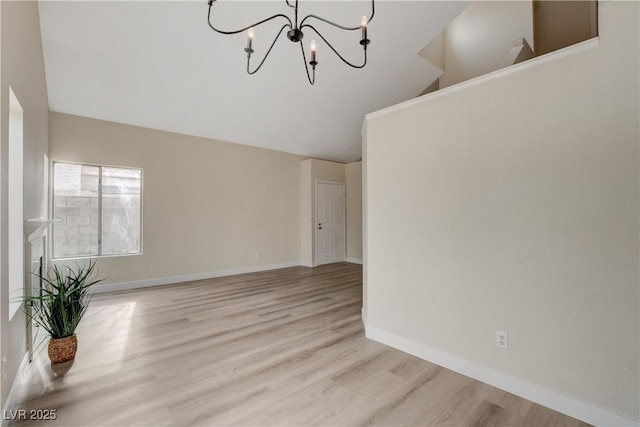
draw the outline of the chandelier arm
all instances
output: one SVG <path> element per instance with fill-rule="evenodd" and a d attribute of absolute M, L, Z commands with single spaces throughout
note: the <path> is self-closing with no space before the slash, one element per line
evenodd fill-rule
<path fill-rule="evenodd" d="M 271 45 L 267 51 L 260 63 L 255 70 L 251 71 L 250 70 L 250 54 L 247 55 L 247 73 L 251 75 L 255 74 L 262 66 L 270 53 L 281 34 L 284 29 L 290 27 L 288 26 L 290 25 L 287 24 L 283 25 L 278 33 L 274 39 Z"/>
<path fill-rule="evenodd" d="M 365 67 L 367 60 L 367 53 L 366 44 L 364 47 L 364 61 L 362 65 L 355 65 L 346 60 L 329 42 L 316 28 L 309 24 L 306 24 L 303 26 L 312 29 L 341 60 L 346 64 L 354 68 L 360 69 Z M 301 25 L 301 29 L 303 28 Z"/>
<path fill-rule="evenodd" d="M 312 67 L 313 80 L 311 77 L 309 71 L 308 65 L 306 60 L 306 56 L 302 42 L 303 41 L 298 42 L 301 48 L 302 55 L 307 77 L 310 84 L 314 86 L 315 80 L 315 67 L 316 66 Z"/>
<path fill-rule="evenodd" d="M 304 25 L 306 20 L 310 18 L 314 18 L 321 21 L 341 29 L 346 30 L 357 30 L 363 27 L 360 25 L 353 27 L 342 26 L 342 25 L 333 22 L 319 16 L 313 14 L 309 14 L 302 20 L 300 24 L 301 29 Z M 375 14 L 375 0 L 371 0 L 371 16 L 368 18 L 367 23 L 371 22 Z M 288 0 L 286 0 L 288 4 Z"/>
<path fill-rule="evenodd" d="M 214 27 L 211 22 L 211 14 L 212 4 L 217 0 L 209 0 L 208 23 L 209 27 L 215 31 L 222 34 L 228 35 L 237 34 L 246 31 L 252 27 L 256 27 L 264 23 L 277 18 L 282 17 L 286 19 L 288 24 L 284 25 L 290 27 L 288 28 L 293 28 L 293 25 L 289 17 L 283 14 L 277 14 L 248 26 L 238 30 L 228 31 L 220 30 Z"/>

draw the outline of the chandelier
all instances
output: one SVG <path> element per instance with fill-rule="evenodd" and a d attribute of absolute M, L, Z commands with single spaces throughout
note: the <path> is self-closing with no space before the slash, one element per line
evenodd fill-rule
<path fill-rule="evenodd" d="M 302 41 L 305 29 L 312 31 L 346 64 L 354 68 L 363 68 L 367 62 L 367 47 L 370 41 L 367 37 L 367 27 L 373 18 L 375 11 L 374 0 L 371 0 L 371 14 L 369 18 L 363 15 L 360 25 L 351 27 L 338 24 L 314 14 L 306 15 L 302 20 L 298 21 L 298 0 L 292 5 L 290 0 L 285 0 L 286 5 L 293 10 L 293 22 L 287 15 L 280 13 L 272 16 L 240 29 L 231 31 L 224 31 L 217 28 L 211 23 L 212 6 L 218 0 L 209 0 L 208 21 L 210 28 L 219 33 L 226 35 L 232 35 L 247 31 L 247 44 L 244 50 L 247 55 L 247 73 L 253 75 L 261 68 L 283 31 L 288 28 L 287 38 L 294 43 L 299 43 L 308 80 L 312 86 L 315 82 L 315 71 L 318 64 L 317 56 L 317 46 L 314 38 L 310 44 L 310 60 L 307 64 L 307 56 Z M 363 64 L 354 64 L 345 59 L 312 24 L 314 20 L 323 22 L 340 29 L 348 31 L 360 30 L 362 35 L 359 43 L 363 49 Z M 254 28 L 262 24 L 277 19 L 286 21 L 282 26 L 264 56 L 255 69 L 251 70 L 251 59 L 254 52 L 253 48 Z M 308 70 L 311 65 L 311 72 Z"/>

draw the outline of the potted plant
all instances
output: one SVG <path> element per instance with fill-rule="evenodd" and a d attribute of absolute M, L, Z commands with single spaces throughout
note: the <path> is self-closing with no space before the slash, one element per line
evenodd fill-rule
<path fill-rule="evenodd" d="M 27 311 L 28 318 L 44 329 L 50 336 L 48 347 L 49 358 L 53 364 L 74 360 L 77 349 L 77 338 L 74 332 L 86 312 L 90 301 L 89 288 L 103 280 L 96 278 L 97 272 L 95 261 L 89 261 L 88 265 L 76 265 L 75 269 L 71 267 L 55 265 L 46 275 L 37 275 L 43 282 L 41 295 L 25 296 L 24 301 L 32 303 L 31 311 Z"/>

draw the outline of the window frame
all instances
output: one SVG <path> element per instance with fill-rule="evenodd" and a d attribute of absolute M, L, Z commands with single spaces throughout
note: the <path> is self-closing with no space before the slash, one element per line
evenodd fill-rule
<path fill-rule="evenodd" d="M 59 163 L 63 164 L 93 167 L 98 167 L 98 226 L 99 237 L 98 248 L 98 254 L 69 256 L 60 256 L 55 253 L 55 222 L 51 228 L 50 251 L 52 260 L 59 261 L 105 258 L 136 256 L 143 255 L 144 241 L 143 234 L 144 202 L 143 204 L 144 190 L 144 171 L 142 167 L 122 166 L 73 161 L 52 160 L 50 171 L 50 207 L 51 217 L 55 220 L 55 199 L 56 195 L 55 190 L 56 180 L 55 165 Z M 103 192 L 102 185 L 102 172 L 103 168 L 125 169 L 139 171 L 140 173 L 140 216 L 139 220 L 140 228 L 140 248 L 139 252 L 111 254 L 102 254 L 102 242 L 103 238 L 102 221 L 103 214 L 102 209 L 102 196 Z"/>

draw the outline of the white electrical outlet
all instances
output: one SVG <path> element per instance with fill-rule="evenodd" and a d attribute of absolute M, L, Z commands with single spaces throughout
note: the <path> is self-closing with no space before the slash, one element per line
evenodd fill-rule
<path fill-rule="evenodd" d="M 500 331 L 496 331 L 496 346 L 500 348 L 507 349 L 508 347 L 508 335 L 506 332 Z"/>
<path fill-rule="evenodd" d="M 1 365 L 2 377 L 4 380 L 7 376 L 7 356 L 3 356 L 5 357 L 2 357 Z"/>

